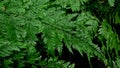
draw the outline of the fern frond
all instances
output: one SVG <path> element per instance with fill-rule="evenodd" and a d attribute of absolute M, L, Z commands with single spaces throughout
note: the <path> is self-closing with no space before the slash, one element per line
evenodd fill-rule
<path fill-rule="evenodd" d="M 113 33 L 112 27 L 108 24 L 106 20 L 104 20 L 99 30 L 99 39 L 101 40 L 102 44 L 103 45 L 101 51 L 102 49 L 103 54 L 106 55 L 106 59 L 108 59 L 107 64 L 109 64 L 112 68 L 113 66 L 114 59 L 116 59 L 119 54 L 118 51 L 119 53 L 120 49 L 119 45 L 120 45 L 118 36 L 117 35 L 114 31 Z M 116 58 L 115 56 L 116 54 Z"/>
<path fill-rule="evenodd" d="M 62 46 L 62 41 L 63 39 L 65 43 L 69 50 L 72 52 L 71 47 L 75 48 L 76 49 L 82 54 L 84 52 L 92 56 L 92 55 L 96 54 L 95 55 L 99 54 L 100 58 L 102 55 L 101 50 L 97 46 L 92 43 L 92 40 L 96 33 L 98 28 L 98 23 L 99 21 L 93 16 L 88 12 L 83 12 L 78 16 L 77 21 L 71 21 L 70 22 L 71 18 L 69 19 L 67 19 L 73 15 L 63 16 L 64 12 L 62 11 L 56 11 L 52 8 L 51 8 L 54 13 L 51 13 L 51 16 L 50 13 L 45 15 L 47 16 L 44 18 L 42 18 L 42 24 L 45 26 L 43 32 L 44 41 L 46 45 L 46 48 L 48 48 L 48 53 L 50 53 L 54 55 L 55 49 L 59 48 L 59 52 L 61 50 L 63 45 Z M 47 14 L 50 11 L 46 11 Z M 55 14 L 57 13 L 59 12 L 59 14 Z M 75 30 L 72 29 L 75 28 Z M 57 18 L 58 17 L 60 18 Z"/>
<path fill-rule="evenodd" d="M 47 59 L 43 61 L 40 61 L 39 63 L 42 67 L 43 68 L 67 68 L 65 67 L 70 68 L 74 68 L 74 64 L 70 64 L 70 62 L 66 62 L 62 60 L 58 60 L 57 58 L 51 58 L 49 59 L 47 61 Z M 47 63 L 46 64 L 46 62 L 47 62 Z"/>
<path fill-rule="evenodd" d="M 71 10 L 76 12 L 77 11 L 83 10 L 85 7 L 85 3 L 86 3 L 90 0 L 56 0 L 55 3 L 60 5 L 64 8 L 71 9 Z"/>

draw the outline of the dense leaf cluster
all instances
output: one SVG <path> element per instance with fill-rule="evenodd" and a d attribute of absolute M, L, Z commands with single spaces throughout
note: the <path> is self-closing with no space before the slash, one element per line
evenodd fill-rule
<path fill-rule="evenodd" d="M 43 68 L 74 68 L 74 66 L 77 68 L 75 63 L 61 59 L 63 55 L 63 49 L 64 45 L 68 50 L 70 54 L 71 53 L 74 54 L 73 50 L 75 49 L 81 55 L 84 57 L 84 54 L 86 54 L 88 61 L 89 64 L 91 68 L 95 66 L 92 65 L 92 58 L 96 58 L 104 64 L 104 66 L 98 67 L 100 68 L 104 68 L 108 67 L 113 68 L 120 68 L 120 36 L 120 29 L 119 31 L 120 23 L 120 11 L 120 4 L 119 0 L 94 0 L 96 1 L 88 0 L 0 0 L 0 67 L 3 68 L 38 68 L 42 67 Z"/>

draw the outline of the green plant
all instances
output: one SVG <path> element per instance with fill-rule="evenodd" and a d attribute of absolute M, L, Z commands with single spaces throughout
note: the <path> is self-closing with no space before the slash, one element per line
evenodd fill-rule
<path fill-rule="evenodd" d="M 5 68 L 20 68 L 29 67 L 36 68 L 40 67 L 45 68 L 74 68 L 74 63 L 70 62 L 71 63 L 64 61 L 66 60 L 60 60 L 59 58 L 62 54 L 63 43 L 64 41 L 65 45 L 71 53 L 73 53 L 72 48 L 78 51 L 82 56 L 84 52 L 87 55 L 90 65 L 91 68 L 93 67 L 91 64 L 91 58 L 96 57 L 101 61 L 107 66 L 113 68 L 120 67 L 119 64 L 119 60 L 120 56 L 119 51 L 120 51 L 119 44 L 120 46 L 119 39 L 119 35 L 120 31 L 114 27 L 119 24 L 120 24 L 119 15 L 120 15 L 119 10 L 119 0 L 98 0 L 94 1 L 90 0 L 16 0 L 0 0 L 0 35 L 0 67 Z M 43 50 L 38 50 L 34 47 L 37 45 L 36 41 L 43 44 L 38 45 L 40 49 L 44 48 L 44 50 Z M 47 52 L 47 56 L 43 59 L 41 58 L 42 54 L 43 51 Z M 93 39 L 97 37 L 99 41 L 96 45 L 94 41 L 93 43 Z M 41 37 L 36 37 L 36 34 L 38 34 L 41 33 Z M 58 52 L 58 56 L 55 55 L 56 51 Z M 41 42 L 40 39 L 44 39 Z"/>

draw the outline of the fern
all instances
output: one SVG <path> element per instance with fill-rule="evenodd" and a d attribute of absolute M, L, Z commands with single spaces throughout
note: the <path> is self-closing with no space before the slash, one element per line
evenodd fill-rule
<path fill-rule="evenodd" d="M 105 58 L 108 59 L 107 62 L 107 64 L 112 64 L 109 66 L 113 67 L 112 66 L 114 59 L 117 59 L 118 55 L 119 50 L 120 52 L 119 44 L 119 40 L 117 35 L 115 35 L 117 34 L 113 32 L 111 26 L 107 23 L 106 22 L 108 21 L 104 20 L 102 25 L 100 29 L 99 30 L 100 37 L 99 37 L 101 41 L 103 46 L 102 45 L 102 49 L 101 49 L 104 54 L 108 56 L 108 57 Z M 115 52 L 114 50 L 115 48 Z M 116 58 L 115 56 L 116 54 Z M 106 41 L 103 41 L 104 40 Z"/>
<path fill-rule="evenodd" d="M 1 32 L 0 39 L 0 67 L 5 68 L 11 68 L 15 67 L 20 68 L 32 66 L 32 68 L 36 68 L 43 65 L 44 64 L 36 63 L 36 62 L 40 60 L 41 60 L 40 62 L 44 62 L 45 64 L 44 63 L 45 67 L 47 62 L 47 65 L 49 62 L 42 60 L 39 58 L 40 54 L 37 52 L 35 48 L 36 42 L 38 39 L 36 38 L 36 34 L 43 31 L 43 27 L 44 28 L 40 20 L 36 18 L 39 18 L 40 11 L 39 10 L 45 6 L 43 5 L 49 1 L 45 0 L 47 1 L 31 0 L 20 0 L 16 1 L 14 0 L 10 1 L 4 0 L 5 1 L 1 1 L 0 5 L 1 9 L 0 18 L 0 34 Z M 63 66 L 66 67 L 66 65 L 70 65 L 68 64 L 64 64 L 62 65 L 61 64 L 65 62 L 61 62 L 56 60 L 50 60 L 51 62 L 54 61 L 55 64 L 59 63 L 58 65 L 61 65 L 61 66 L 57 66 L 58 68 L 62 66 Z M 42 3 L 41 4 L 41 5 L 38 4 Z M 44 68 L 44 66 L 42 67 Z M 39 14 L 36 14 L 37 13 Z"/>
<path fill-rule="evenodd" d="M 89 1 L 90 0 L 69 0 L 71 1 L 67 0 L 63 1 L 65 0 L 59 0 L 55 1 L 56 4 L 60 4 L 63 8 L 67 8 L 72 10 L 73 11 L 77 11 L 81 10 L 85 8 L 85 3 Z"/>
<path fill-rule="evenodd" d="M 67 62 L 64 60 L 60 60 L 60 58 L 63 52 L 63 43 L 65 43 L 65 45 L 72 54 L 74 54 L 73 49 L 77 50 L 81 55 L 86 54 L 90 64 L 90 67 L 92 68 L 91 58 L 93 58 L 97 57 L 100 61 L 106 65 L 106 66 L 115 68 L 120 67 L 119 64 L 119 50 L 120 52 L 119 44 L 120 46 L 119 38 L 119 34 L 118 27 L 115 27 L 116 23 L 118 26 L 119 22 L 119 1 L 117 0 L 104 0 L 100 1 L 98 0 L 93 2 L 92 0 L 16 0 L 0 0 L 0 67 L 3 68 L 20 68 L 29 67 L 36 68 L 40 67 L 45 68 L 73 68 L 75 67 L 74 62 Z M 96 37 L 98 42 L 99 39 L 99 41 L 96 45 L 93 41 Z M 36 37 L 36 34 L 40 34 L 38 33 L 42 34 L 42 37 Z M 43 51 L 47 52 L 47 54 L 44 58 L 43 54 Z M 39 43 L 44 43 L 39 45 L 35 41 L 39 41 Z M 57 57 L 56 54 L 57 50 L 59 55 Z M 37 50 L 37 45 L 40 47 Z M 42 47 L 46 49 L 42 50 Z M 43 41 L 40 40 L 43 39 Z M 108 1 L 107 3 L 105 2 Z"/>
<path fill-rule="evenodd" d="M 43 68 L 67 68 L 65 67 L 70 68 L 74 68 L 74 64 L 70 65 L 70 63 L 68 61 L 67 63 L 61 60 L 59 62 L 57 58 L 50 58 L 48 59 L 47 59 L 41 62 L 42 61 L 39 62 L 42 67 Z M 47 63 L 46 64 L 46 62 L 47 62 Z"/>

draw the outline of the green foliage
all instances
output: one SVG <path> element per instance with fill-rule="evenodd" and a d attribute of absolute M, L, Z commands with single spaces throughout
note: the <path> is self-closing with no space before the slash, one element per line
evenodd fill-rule
<path fill-rule="evenodd" d="M 56 58 L 51 58 L 47 60 L 46 58 L 45 60 L 41 62 L 40 60 L 39 64 L 43 67 L 41 68 L 67 68 L 65 67 L 70 68 L 74 68 L 74 64 L 69 65 L 71 64 L 68 62 L 67 63 L 63 61 L 58 61 L 58 59 Z M 46 62 L 47 62 L 47 63 L 46 64 Z"/>
<path fill-rule="evenodd" d="M 108 0 L 109 5 L 113 7 L 114 5 L 115 0 Z"/>
<path fill-rule="evenodd" d="M 85 3 L 89 1 L 90 0 L 56 0 L 55 3 L 60 5 L 60 6 L 64 8 L 71 9 L 73 11 L 77 11 L 81 10 L 85 8 Z"/>
<path fill-rule="evenodd" d="M 108 24 L 106 20 L 104 20 L 102 25 L 101 26 L 99 30 L 99 38 L 102 44 L 102 48 L 101 49 L 104 55 L 108 54 L 106 55 L 109 57 L 105 58 L 109 60 L 106 60 L 108 65 L 111 65 L 111 67 L 114 61 L 113 60 L 118 58 L 118 53 L 120 50 L 119 44 L 120 45 L 118 36 L 117 35 L 117 34 L 112 31 L 112 27 Z M 103 42 L 103 40 L 104 40 L 104 41 Z"/>
<path fill-rule="evenodd" d="M 44 5 L 47 1 L 43 2 L 44 1 L 30 0 L 17 0 L 19 1 L 11 0 L 5 0 L 0 2 L 1 7 L 0 20 L 0 34 L 1 32 L 0 39 L 0 64 L 1 62 L 0 67 L 5 68 L 11 68 L 15 65 L 17 65 L 18 68 L 22 68 L 28 65 L 32 65 L 32 68 L 36 68 L 36 67 L 41 64 L 35 65 L 36 64 L 35 62 L 41 59 L 38 57 L 41 56 L 37 52 L 35 48 L 35 46 L 37 39 L 35 35 L 40 32 L 42 31 L 43 27 L 40 23 L 42 22 L 38 19 L 39 17 L 39 15 L 38 14 L 42 11 L 39 11 Z M 57 65 L 57 61 L 52 60 L 49 61 L 53 62 L 54 61 L 54 65 L 56 63 Z M 59 65 L 63 63 L 63 62 L 58 61 Z M 44 60 L 44 62 L 50 64 L 48 65 L 52 64 Z M 63 66 L 65 66 L 64 64 Z M 40 4 L 42 5 L 39 5 Z"/>
<path fill-rule="evenodd" d="M 120 24 L 120 20 L 119 7 L 119 2 L 118 4 L 114 3 L 118 1 L 112 0 L 101 0 L 103 1 L 98 0 L 94 2 L 91 0 L 16 0 L 0 0 L 0 67 L 3 68 L 20 68 L 29 67 L 36 68 L 40 67 L 45 68 L 74 68 L 74 63 L 67 62 L 64 60 L 60 60 L 59 57 L 61 57 L 63 49 L 63 43 L 65 43 L 65 45 L 71 53 L 73 53 L 72 49 L 76 49 L 82 56 L 84 52 L 86 54 L 89 61 L 91 68 L 92 66 L 90 62 L 92 57 L 96 57 L 101 61 L 107 66 L 113 68 L 120 68 L 119 63 L 120 65 L 120 55 L 119 53 L 120 49 L 119 44 L 120 46 L 119 37 L 119 33 L 118 29 L 115 29 L 114 25 L 119 24 Z M 36 41 L 40 41 L 40 39 L 43 39 L 43 42 L 38 42 L 40 43 L 44 43 L 43 45 L 39 45 L 39 47 L 42 47 L 46 49 L 47 55 L 46 59 L 41 58 L 42 54 L 42 50 L 37 51 L 36 45 L 37 45 Z M 99 43 L 95 44 L 93 40 L 96 36 L 101 44 L 100 48 Z M 38 38 L 37 39 L 36 34 L 38 34 L 41 33 L 42 37 Z M 56 51 L 58 51 L 58 56 L 55 55 Z M 108 3 L 105 2 L 108 1 Z"/>

